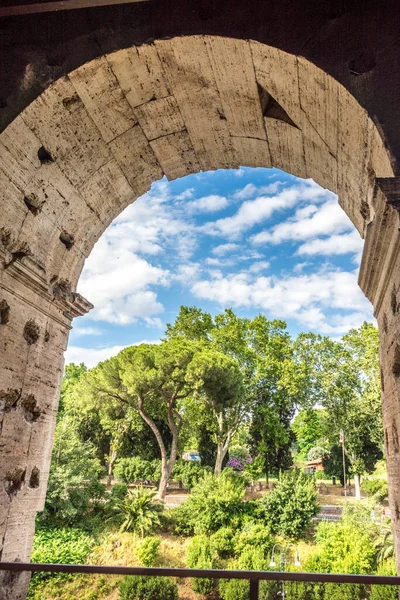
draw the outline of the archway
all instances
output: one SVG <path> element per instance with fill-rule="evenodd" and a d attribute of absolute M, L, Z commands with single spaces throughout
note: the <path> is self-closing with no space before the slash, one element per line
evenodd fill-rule
<path fill-rule="evenodd" d="M 365 241 L 359 284 L 374 306 L 381 333 L 385 439 L 393 520 L 400 547 L 400 494 L 399 443 L 400 414 L 397 407 L 400 366 L 400 343 L 398 339 L 399 240 L 397 211 L 388 204 L 376 180 L 390 192 L 386 179 L 394 176 L 389 156 L 374 122 L 349 93 L 330 76 L 302 58 L 256 42 L 211 36 L 190 36 L 157 41 L 152 44 L 125 49 L 93 60 L 54 83 L 12 122 L 0 136 L 1 162 L 0 173 L 3 212 L 0 218 L 1 295 L 0 300 L 0 338 L 2 361 L 0 368 L 0 442 L 5 459 L 0 466 L 1 561 L 28 560 L 34 529 L 34 515 L 43 508 L 64 352 L 72 318 L 89 310 L 92 305 L 75 292 L 81 269 L 94 244 L 113 218 L 165 174 L 169 180 L 199 171 L 242 166 L 275 166 L 301 177 L 309 177 L 338 194 L 340 203 Z M 12 598 L 23 597 L 25 584 L 23 578 L 13 584 Z"/>

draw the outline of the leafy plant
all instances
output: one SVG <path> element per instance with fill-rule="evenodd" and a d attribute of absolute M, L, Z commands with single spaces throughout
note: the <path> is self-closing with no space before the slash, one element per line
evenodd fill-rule
<path fill-rule="evenodd" d="M 213 533 L 222 527 L 229 526 L 237 527 L 240 523 L 244 510 L 244 504 L 242 501 L 244 494 L 244 483 L 242 479 L 225 471 L 221 474 L 216 476 L 210 473 L 206 473 L 203 479 L 195 485 L 189 498 L 185 503 L 184 511 L 187 516 L 189 524 L 193 527 L 195 532 L 199 534 L 204 533 Z"/>
<path fill-rule="evenodd" d="M 234 550 L 236 556 L 240 556 L 245 550 L 255 548 L 260 549 L 263 553 L 265 558 L 267 556 L 273 546 L 274 540 L 271 534 L 269 527 L 259 523 L 249 523 L 244 526 L 243 530 L 237 533 L 234 540 Z"/>
<path fill-rule="evenodd" d="M 142 565 L 147 567 L 154 566 L 154 564 L 159 555 L 159 550 L 161 541 L 159 537 L 147 537 L 139 544 L 136 550 L 137 557 Z"/>
<path fill-rule="evenodd" d="M 156 527 L 160 526 L 160 514 L 163 508 L 163 504 L 155 500 L 156 490 L 139 487 L 129 493 L 127 497 L 122 500 L 116 500 L 113 509 L 113 520 L 121 523 L 120 528 L 120 532 L 131 531 L 138 532 L 142 537 L 146 534 L 153 531 Z"/>
<path fill-rule="evenodd" d="M 373 496 L 379 502 L 387 498 L 388 494 L 388 484 L 386 480 L 380 479 L 364 479 L 361 485 L 361 489 L 370 496 Z"/>
<path fill-rule="evenodd" d="M 212 569 L 216 567 L 216 554 L 209 537 L 203 535 L 193 537 L 188 547 L 186 557 L 186 562 L 189 568 L 204 569 Z M 211 593 L 217 584 L 217 580 L 204 578 L 192 578 L 192 587 L 194 591 L 205 595 Z"/>
<path fill-rule="evenodd" d="M 265 520 L 270 526 L 272 531 L 284 537 L 293 538 L 297 538 L 302 535 L 311 522 L 312 517 L 316 515 L 319 510 L 319 506 L 317 502 L 317 492 L 314 479 L 310 476 L 303 473 L 299 470 L 292 470 L 282 474 L 274 490 L 262 499 L 260 503 Z"/>
<path fill-rule="evenodd" d="M 126 576 L 122 581 L 119 588 L 120 600 L 178 600 L 178 589 L 176 583 L 167 578 L 161 577 L 129 576 Z"/>
<path fill-rule="evenodd" d="M 398 586 L 376 585 L 371 586 L 370 600 L 398 600 L 399 594 L 398 590 Z M 382 562 L 378 568 L 377 574 L 384 576 L 393 576 L 397 575 L 396 570 L 395 560 L 392 558 Z"/>
<path fill-rule="evenodd" d="M 223 527 L 214 533 L 210 538 L 211 544 L 220 559 L 225 559 L 233 556 L 234 550 L 233 532 L 231 528 L 227 527 Z"/>
<path fill-rule="evenodd" d="M 375 547 L 377 550 L 377 560 L 378 564 L 386 563 L 387 559 L 392 559 L 395 555 L 395 549 L 393 532 L 390 530 L 388 530 L 383 537 L 379 537 L 375 542 Z"/>
<path fill-rule="evenodd" d="M 194 485 L 196 485 L 206 472 L 211 472 L 210 467 L 204 466 L 200 464 L 188 461 L 180 460 L 176 460 L 173 471 L 171 476 L 173 480 L 180 481 L 185 488 L 192 489 Z"/>
<path fill-rule="evenodd" d="M 35 563 L 76 564 L 85 564 L 87 558 L 95 541 L 80 529 L 58 529 L 44 528 L 37 531 L 34 537 L 31 557 L 31 561 Z M 56 579 L 68 577 L 68 575 L 63 574 L 41 573 L 37 572 L 32 577 L 31 588 L 36 587 L 37 583 L 45 579 L 52 578 Z"/>
<path fill-rule="evenodd" d="M 126 483 L 131 483 L 137 481 L 142 481 L 146 480 L 151 481 L 158 481 L 160 477 L 159 476 L 158 469 L 161 473 L 161 461 L 147 461 L 137 456 L 129 458 L 123 458 L 117 461 L 115 465 L 114 472 L 115 477 Z"/>

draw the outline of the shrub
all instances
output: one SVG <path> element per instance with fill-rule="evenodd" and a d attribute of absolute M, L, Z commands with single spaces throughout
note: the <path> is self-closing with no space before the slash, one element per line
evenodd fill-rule
<path fill-rule="evenodd" d="M 174 466 L 171 478 L 176 481 L 180 481 L 183 485 L 185 487 L 192 489 L 204 475 L 207 472 L 212 472 L 210 467 L 201 465 L 201 464 L 188 461 L 181 460 L 177 460 L 174 465 Z"/>
<path fill-rule="evenodd" d="M 398 600 L 398 586 L 373 585 L 371 589 L 370 600 Z M 389 576 L 396 575 L 396 568 L 394 559 L 390 559 L 385 561 L 380 564 L 377 573 L 378 575 Z"/>
<path fill-rule="evenodd" d="M 239 569 L 246 570 L 264 570 L 268 569 L 269 562 L 265 558 L 264 552 L 261 548 L 253 547 L 245 547 L 239 557 L 237 563 Z"/>
<path fill-rule="evenodd" d="M 125 576 L 119 587 L 120 600 L 178 600 L 178 589 L 176 583 L 164 577 Z"/>
<path fill-rule="evenodd" d="M 234 550 L 233 532 L 231 528 L 227 527 L 224 527 L 215 532 L 210 538 L 211 544 L 220 559 L 225 559 L 233 556 Z"/>
<path fill-rule="evenodd" d="M 216 476 L 210 473 L 206 473 L 204 477 L 195 485 L 189 498 L 186 502 L 184 511 L 188 518 L 188 522 L 198 534 L 215 532 L 222 527 L 230 526 L 235 527 L 239 526 L 244 513 L 245 507 L 242 501 L 244 494 L 244 483 L 242 479 L 224 471 L 221 475 Z"/>
<path fill-rule="evenodd" d="M 114 470 L 115 477 L 126 483 L 131 483 L 135 481 L 141 481 L 145 480 L 154 481 L 158 481 L 160 477 L 157 470 L 158 464 L 162 461 L 147 461 L 137 456 L 135 457 L 119 459 L 116 463 Z M 160 473 L 161 471 L 161 465 L 160 467 Z"/>
<path fill-rule="evenodd" d="M 319 510 L 319 506 L 317 502 L 317 491 L 313 477 L 305 474 L 299 470 L 292 470 L 282 474 L 274 490 L 262 499 L 260 503 L 264 516 L 272 531 L 284 537 L 292 538 L 296 538 L 303 534 L 306 529 L 309 525 L 313 516 L 317 514 Z"/>
<path fill-rule="evenodd" d="M 123 483 L 116 483 L 111 489 L 111 498 L 117 498 L 121 500 L 122 500 L 127 496 L 128 492 L 128 488 L 127 484 Z"/>
<path fill-rule="evenodd" d="M 186 561 L 188 568 L 205 569 L 212 569 L 216 567 L 216 554 L 209 537 L 202 535 L 193 537 L 187 549 Z M 217 585 L 217 580 L 204 578 L 193 578 L 191 582 L 194 591 L 204 595 L 211 593 Z"/>
<path fill-rule="evenodd" d="M 363 480 L 361 485 L 361 489 L 369 496 L 373 496 L 379 501 L 384 500 L 388 495 L 388 484 L 386 480 L 380 479 L 372 479 L 368 480 Z"/>
<path fill-rule="evenodd" d="M 268 527 L 262 524 L 249 523 L 245 525 L 242 531 L 236 534 L 234 542 L 234 549 L 236 556 L 240 556 L 245 549 L 252 548 L 256 548 L 261 549 L 264 555 L 267 556 L 273 546 L 274 540 Z"/>
<path fill-rule="evenodd" d="M 172 529 L 174 534 L 179 535 L 185 536 L 189 536 L 194 534 L 194 521 L 192 512 L 188 500 L 179 506 L 169 511 L 169 517 L 172 524 Z"/>
<path fill-rule="evenodd" d="M 161 541 L 159 537 L 147 537 L 141 542 L 137 548 L 136 553 L 139 560 L 142 565 L 147 567 L 154 566 L 154 564 L 159 555 L 159 550 Z"/>
<path fill-rule="evenodd" d="M 84 564 L 95 541 L 81 530 L 77 529 L 53 529 L 47 528 L 41 529 L 35 533 L 32 550 L 31 561 L 37 563 L 72 564 Z M 35 573 L 32 578 L 33 585 L 40 580 L 46 579 L 50 577 L 55 578 L 64 578 L 69 576 L 64 574 L 39 573 Z"/>
<path fill-rule="evenodd" d="M 222 600 L 249 600 L 249 581 L 238 580 L 232 579 L 234 580 L 222 579 L 219 584 L 219 594 Z"/>
<path fill-rule="evenodd" d="M 139 487 L 130 492 L 128 496 L 122 500 L 116 500 L 112 509 L 114 514 L 112 518 L 114 522 L 120 523 L 120 532 L 129 531 L 139 532 L 142 537 L 147 533 L 152 532 L 156 527 L 160 526 L 160 514 L 164 505 L 154 499 L 157 491 L 141 487 Z"/>

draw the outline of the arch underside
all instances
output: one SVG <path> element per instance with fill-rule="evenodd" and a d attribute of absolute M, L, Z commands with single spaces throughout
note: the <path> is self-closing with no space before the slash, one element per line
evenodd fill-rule
<path fill-rule="evenodd" d="M 170 180 L 196 172 L 240 167 L 277 167 L 299 177 L 310 178 L 338 194 L 340 204 L 366 241 L 360 278 L 361 287 L 385 319 L 387 332 L 397 318 L 397 310 L 387 311 L 393 273 L 398 271 L 398 216 L 376 184 L 376 178 L 394 177 L 388 152 L 372 119 L 340 84 L 305 59 L 253 41 L 210 36 L 191 36 L 164 40 L 103 55 L 55 82 L 23 111 L 0 135 L 0 286 L 0 442 L 7 458 L 0 466 L 0 530 L 0 556 L 3 561 L 29 558 L 35 512 L 43 508 L 64 352 L 72 318 L 87 311 L 92 306 L 74 291 L 86 257 L 101 234 L 119 213 L 164 175 Z M 391 399 L 398 392 L 396 380 L 390 389 L 390 360 L 387 369 Z M 397 477 L 400 491 L 399 470 L 394 460 L 392 478 Z M 396 346 L 386 341 L 389 355 Z M 30 485 L 33 471 L 37 485 Z"/>

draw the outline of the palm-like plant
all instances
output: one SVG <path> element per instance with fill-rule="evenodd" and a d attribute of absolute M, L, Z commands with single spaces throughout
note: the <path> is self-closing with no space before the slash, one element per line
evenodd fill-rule
<path fill-rule="evenodd" d="M 160 525 L 160 514 L 163 509 L 163 504 L 159 501 L 155 500 L 156 490 L 139 487 L 129 493 L 127 497 L 122 500 L 116 500 L 113 508 L 114 516 L 113 520 L 122 521 L 120 528 L 120 532 L 131 531 L 140 533 L 141 537 L 148 533 L 152 532 L 156 527 Z"/>
<path fill-rule="evenodd" d="M 393 557 L 395 553 L 394 544 L 394 539 L 392 531 L 388 530 L 385 534 L 383 538 L 379 538 L 375 543 L 375 547 L 377 548 L 377 559 L 378 565 L 384 561 L 389 558 Z"/>

